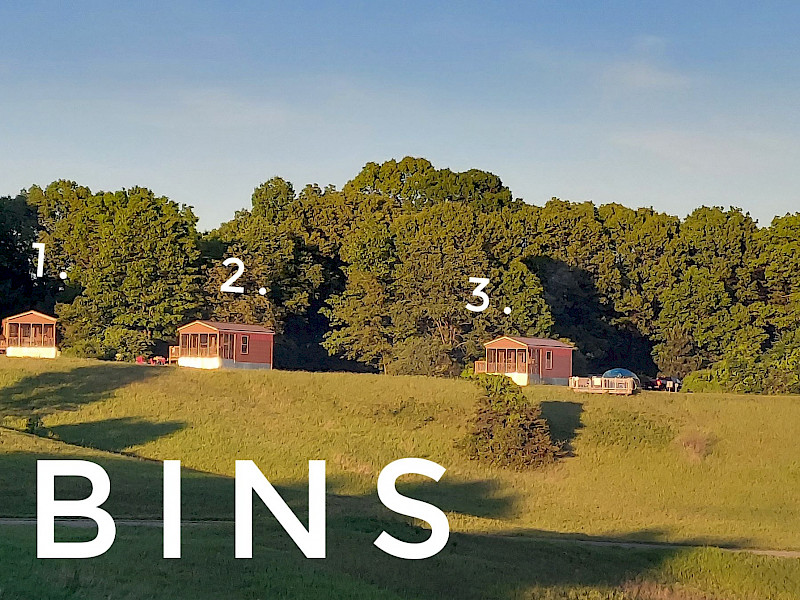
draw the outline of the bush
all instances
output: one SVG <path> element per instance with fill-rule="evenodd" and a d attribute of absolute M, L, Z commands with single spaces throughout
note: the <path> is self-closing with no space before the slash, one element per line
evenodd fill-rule
<path fill-rule="evenodd" d="M 709 368 L 689 374 L 684 381 L 684 390 L 698 392 L 770 393 L 774 394 L 789 393 L 800 393 L 800 338 L 800 333 L 794 333 L 785 336 L 766 353 L 753 356 L 733 352 Z"/>
<path fill-rule="evenodd" d="M 474 378 L 486 393 L 479 401 L 476 413 L 472 421 L 470 431 L 461 443 L 469 458 L 492 465 L 520 469 L 538 467 L 551 463 L 564 454 L 562 447 L 552 441 L 548 425 L 542 417 L 539 406 L 531 405 L 516 385 L 505 377 L 486 375 L 480 375 Z"/>
<path fill-rule="evenodd" d="M 448 348 L 432 336 L 411 337 L 397 344 L 394 349 L 394 356 L 392 362 L 388 365 L 387 372 L 394 375 L 457 376 L 459 371 L 457 363 L 451 358 Z"/>
<path fill-rule="evenodd" d="M 703 369 L 688 374 L 683 381 L 681 390 L 687 392 L 695 392 L 699 393 L 708 392 L 723 392 L 728 391 L 725 385 L 717 378 L 717 374 L 711 369 Z"/>
<path fill-rule="evenodd" d="M 148 357 L 152 355 L 153 346 L 153 342 L 144 332 L 117 326 L 113 326 L 106 329 L 103 338 L 103 345 L 108 349 L 109 353 L 114 360 L 122 360 L 133 361 L 137 356 L 141 355 Z"/>
<path fill-rule="evenodd" d="M 70 345 L 64 348 L 62 353 L 65 357 L 84 358 L 92 358 L 104 360 L 109 360 L 112 356 L 108 348 L 103 345 L 102 341 L 94 339 L 80 339 L 78 340 L 71 340 Z"/>

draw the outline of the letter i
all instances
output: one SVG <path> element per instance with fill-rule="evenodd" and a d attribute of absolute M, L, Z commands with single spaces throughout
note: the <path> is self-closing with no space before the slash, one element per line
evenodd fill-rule
<path fill-rule="evenodd" d="M 181 558 L 181 499 L 180 460 L 166 460 L 163 466 L 163 558 Z"/>

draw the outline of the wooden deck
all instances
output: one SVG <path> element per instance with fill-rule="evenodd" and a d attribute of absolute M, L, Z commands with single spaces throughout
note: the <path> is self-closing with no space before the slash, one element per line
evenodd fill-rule
<path fill-rule="evenodd" d="M 604 393 L 618 395 L 630 395 L 639 390 L 633 377 L 603 377 L 595 376 L 593 377 L 570 377 L 568 386 L 576 392 L 591 393 Z"/>

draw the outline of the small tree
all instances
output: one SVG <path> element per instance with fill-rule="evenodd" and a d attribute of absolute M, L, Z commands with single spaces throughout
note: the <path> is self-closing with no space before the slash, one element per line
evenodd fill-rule
<path fill-rule="evenodd" d="M 541 407 L 529 403 L 518 387 L 504 377 L 481 375 L 475 378 L 486 394 L 480 399 L 468 434 L 461 444 L 470 459 L 477 460 L 496 466 L 510 467 L 518 470 L 539 467 L 552 463 L 564 453 L 562 447 L 552 440 L 548 424 L 541 416 Z"/>

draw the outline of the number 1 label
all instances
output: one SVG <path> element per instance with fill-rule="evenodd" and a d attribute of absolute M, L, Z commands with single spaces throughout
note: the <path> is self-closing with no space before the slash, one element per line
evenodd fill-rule
<path fill-rule="evenodd" d="M 45 243 L 33 243 L 32 246 L 33 248 L 38 250 L 37 270 L 36 273 L 37 278 L 43 277 L 43 269 L 45 250 Z"/>

